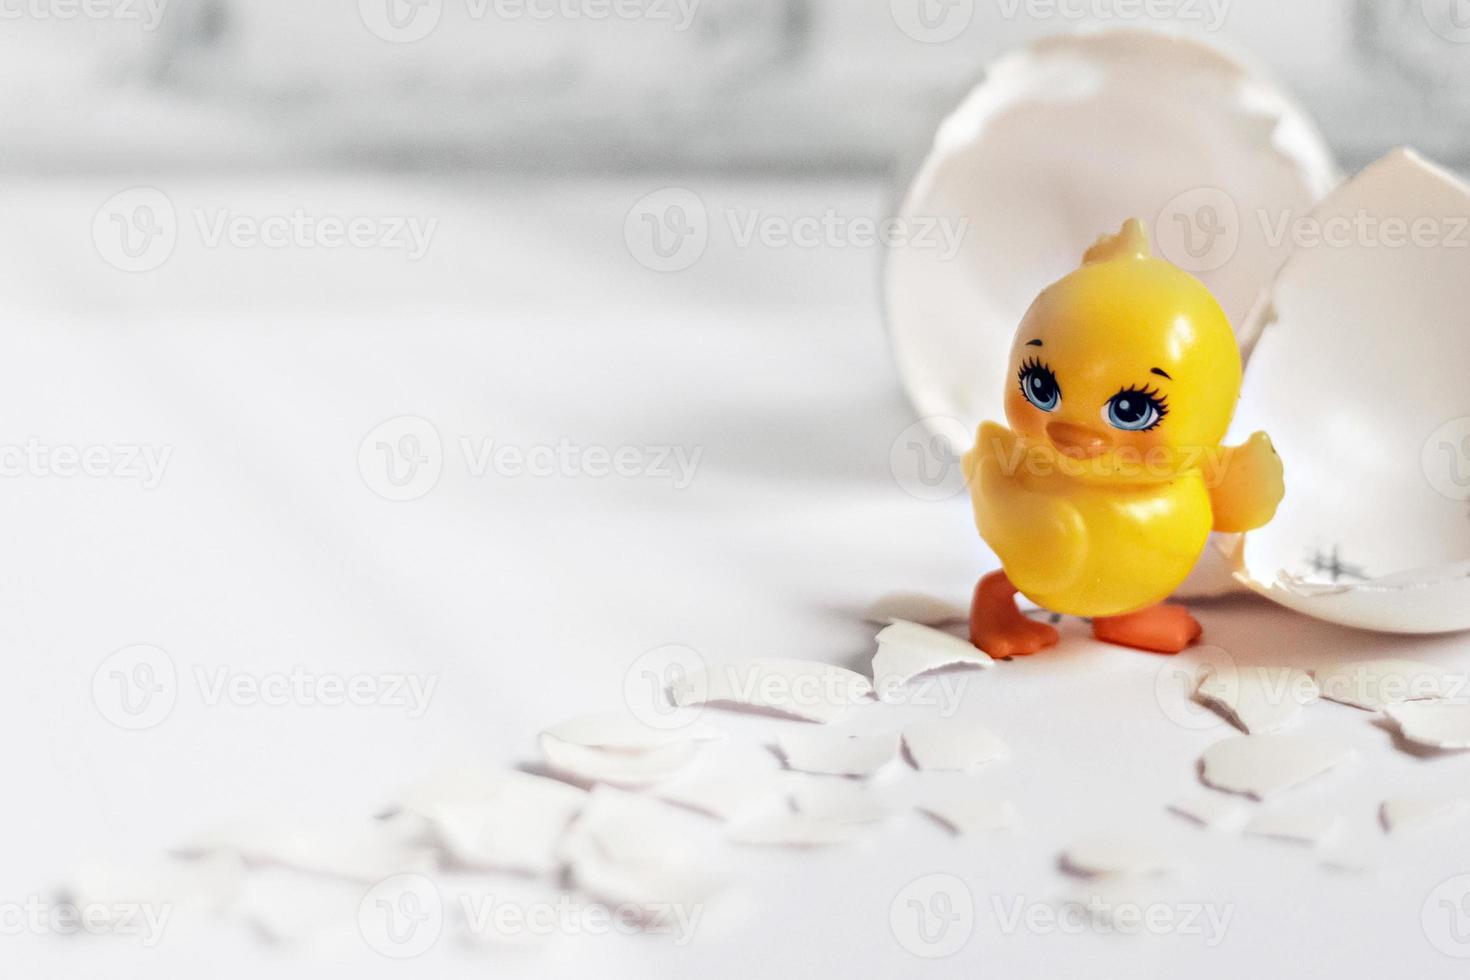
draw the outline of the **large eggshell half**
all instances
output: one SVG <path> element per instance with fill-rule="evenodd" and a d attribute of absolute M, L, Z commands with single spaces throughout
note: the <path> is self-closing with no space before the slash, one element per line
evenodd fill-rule
<path fill-rule="evenodd" d="M 1403 633 L 1432 633 L 1470 629 L 1470 259 L 1470 186 L 1408 150 L 1396 150 L 1326 198 L 1297 229 L 1296 246 L 1245 327 L 1254 341 L 1236 424 L 1237 436 L 1266 429 L 1285 462 L 1287 494 L 1274 521 L 1243 538 L 1235 554 L 1240 580 L 1281 604 L 1314 617 L 1360 628 Z"/>
<path fill-rule="evenodd" d="M 1126 30 L 1050 37 L 1001 58 L 942 127 L 901 209 L 901 226 L 915 232 L 889 253 L 886 275 L 887 314 L 902 380 L 921 417 L 958 419 L 968 434 L 984 419 L 1001 420 L 1008 349 L 1019 320 L 1042 288 L 1079 266 L 1085 248 L 1132 216 L 1149 221 L 1158 253 L 1202 278 L 1238 326 L 1290 247 L 1272 243 L 1255 215 L 1260 210 L 1305 212 L 1337 183 L 1337 171 L 1324 142 L 1305 114 L 1275 87 L 1231 57 L 1200 42 L 1151 31 Z M 940 247 L 941 237 L 922 230 L 938 226 L 963 233 L 958 250 Z"/>

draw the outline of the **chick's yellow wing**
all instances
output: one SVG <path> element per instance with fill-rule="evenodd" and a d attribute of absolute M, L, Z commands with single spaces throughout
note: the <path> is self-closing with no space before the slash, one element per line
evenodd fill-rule
<path fill-rule="evenodd" d="M 1029 596 L 1052 594 L 1069 586 L 1081 573 L 1087 555 L 1088 535 L 1078 508 L 1062 496 L 1029 486 L 1025 480 L 1027 452 L 1013 432 L 993 423 L 983 423 L 974 449 L 965 457 L 964 468 L 969 483 L 977 526 L 983 539 L 995 551 L 1013 585 Z"/>
<path fill-rule="evenodd" d="M 1268 436 L 1258 431 L 1242 446 L 1223 449 L 1217 458 L 1206 462 L 1204 473 L 1210 494 L 1214 520 L 1214 531 L 1241 533 L 1262 527 L 1273 518 L 1285 492 L 1283 465 Z"/>

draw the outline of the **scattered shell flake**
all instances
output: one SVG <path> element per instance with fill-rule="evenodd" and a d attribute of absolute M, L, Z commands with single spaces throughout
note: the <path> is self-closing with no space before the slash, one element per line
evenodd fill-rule
<path fill-rule="evenodd" d="M 1174 863 L 1171 858 L 1146 844 L 1118 838 L 1094 837 L 1075 842 L 1062 853 L 1063 867 L 1070 873 L 1085 877 L 1096 877 L 1116 875 L 1133 875 L 1140 876 L 1161 874 L 1171 869 Z"/>
<path fill-rule="evenodd" d="M 962 722 L 942 720 L 914 723 L 903 730 L 903 739 L 909 755 L 916 767 L 921 770 L 938 771 L 967 771 L 1008 756 L 1010 750 L 1002 740 L 986 728 Z"/>
<path fill-rule="evenodd" d="M 936 670 L 957 666 L 985 668 L 993 665 L 993 659 L 967 641 L 945 632 L 911 622 L 901 621 L 892 624 L 877 634 L 878 649 L 872 662 L 875 689 L 882 700 L 889 701 L 896 700 L 900 689 L 916 676 Z"/>
<path fill-rule="evenodd" d="M 644 751 L 627 751 L 605 750 L 563 741 L 548 734 L 540 736 L 540 746 L 548 764 L 557 773 L 590 783 L 604 783 L 627 788 L 642 788 L 670 779 L 684 770 L 698 756 L 700 745 L 692 739 L 670 742 Z"/>
<path fill-rule="evenodd" d="M 1398 797 L 1384 801 L 1380 808 L 1380 819 L 1385 832 L 1396 833 L 1433 821 L 1464 814 L 1470 807 L 1470 802 L 1462 798 L 1422 797 Z"/>
<path fill-rule="evenodd" d="M 867 679 L 852 671 L 822 662 L 773 658 L 758 658 L 720 664 L 691 674 L 670 687 L 676 706 L 685 707 L 703 704 L 731 704 L 777 712 L 811 722 L 828 723 L 837 719 L 852 705 L 868 699 L 872 694 L 872 686 Z"/>
<path fill-rule="evenodd" d="M 1290 667 L 1249 666 L 1244 667 L 1207 665 L 1197 692 L 1198 697 L 1247 734 L 1267 733 L 1281 729 L 1295 720 L 1304 705 L 1317 701 L 1319 696 L 1317 685 L 1305 671 Z"/>
<path fill-rule="evenodd" d="M 957 835 L 961 835 L 1003 830 L 1016 830 L 1020 824 L 1020 817 L 1014 805 L 1008 800 L 999 800 L 977 797 L 955 797 L 947 799 L 928 801 L 916 808 L 937 821 Z"/>
<path fill-rule="evenodd" d="M 1336 813 L 1312 809 L 1278 812 L 1267 811 L 1257 815 L 1245 826 L 1245 833 L 1252 836 L 1267 837 L 1316 847 L 1326 843 L 1342 829 L 1342 818 Z"/>
<path fill-rule="evenodd" d="M 1257 799 L 1267 799 L 1353 759 L 1355 755 L 1353 750 L 1323 737 L 1298 733 L 1235 736 L 1213 744 L 1204 752 L 1202 777 L 1207 784 L 1226 791 L 1250 795 Z"/>
<path fill-rule="evenodd" d="M 1322 697 L 1332 701 L 1374 711 L 1399 703 L 1440 697 L 1446 692 L 1441 669 L 1429 664 L 1403 659 L 1381 659 L 1375 660 L 1336 664 L 1316 669 L 1314 673 Z"/>
<path fill-rule="evenodd" d="M 1209 829 L 1223 829 L 1239 823 L 1245 811 L 1243 807 L 1234 799 L 1217 793 L 1198 793 L 1176 800 L 1168 806 L 1169 810 Z"/>
<path fill-rule="evenodd" d="M 899 737 L 893 733 L 878 735 L 849 735 L 824 731 L 809 732 L 784 732 L 777 736 L 778 748 L 790 768 L 797 771 L 824 775 L 865 777 L 873 774 L 893 761 L 898 755 Z"/>
<path fill-rule="evenodd" d="M 1456 750 L 1470 749 L 1470 704 L 1427 701 L 1391 705 L 1385 708 L 1385 714 L 1406 740 L 1420 746 L 1437 749 Z"/>
<path fill-rule="evenodd" d="M 891 811 L 865 783 L 815 778 L 803 778 L 792 787 L 789 798 L 797 813 L 816 820 L 850 823 L 877 823 L 890 816 Z"/>

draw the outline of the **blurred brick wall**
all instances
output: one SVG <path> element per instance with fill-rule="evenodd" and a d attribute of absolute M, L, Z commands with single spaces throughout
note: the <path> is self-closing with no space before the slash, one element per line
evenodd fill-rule
<path fill-rule="evenodd" d="M 239 166 L 328 162 L 425 166 L 486 165 L 528 170 L 705 168 L 736 171 L 871 172 L 892 168 L 922 148 L 937 121 L 995 54 L 1033 37 L 1090 24 L 1159 26 L 1216 40 L 1249 53 L 1297 92 L 1351 167 L 1403 142 L 1460 165 L 1470 158 L 1470 0 L 817 0 L 109 0 L 118 15 L 91 23 L 22 15 L 0 39 L 0 71 L 10 74 L 0 96 L 0 166 L 90 168 L 134 163 Z M 1140 20 L 1142 10 L 1164 11 L 1159 21 Z"/>

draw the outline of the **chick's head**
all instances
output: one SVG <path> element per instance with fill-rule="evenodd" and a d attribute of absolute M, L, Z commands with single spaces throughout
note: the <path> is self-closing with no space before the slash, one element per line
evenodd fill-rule
<path fill-rule="evenodd" d="M 1006 413 L 1011 428 L 1031 443 L 1050 446 L 1066 458 L 1090 460 L 1131 458 L 1181 460 L 1214 450 L 1225 437 L 1240 393 L 1242 370 L 1238 346 L 1227 317 L 1204 284 L 1168 262 L 1151 256 L 1144 226 L 1134 219 L 1116 236 L 1106 237 L 1089 251 L 1081 267 L 1044 290 L 1022 320 L 1013 345 Z"/>

